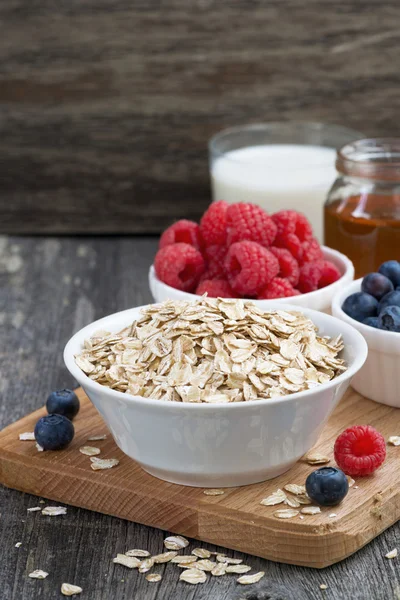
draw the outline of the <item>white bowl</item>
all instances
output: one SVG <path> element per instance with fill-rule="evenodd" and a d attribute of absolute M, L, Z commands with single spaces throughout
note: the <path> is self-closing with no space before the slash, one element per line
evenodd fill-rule
<path fill-rule="evenodd" d="M 331 305 L 333 297 L 340 289 L 350 283 L 354 278 L 354 267 L 352 262 L 343 254 L 335 250 L 322 246 L 324 257 L 335 264 L 343 276 L 334 283 L 321 289 L 297 296 L 279 299 L 280 303 L 290 304 L 324 312 L 330 313 Z M 149 273 L 149 284 L 153 299 L 157 302 L 161 302 L 168 299 L 192 301 L 200 296 L 185 292 L 176 289 L 166 284 L 159 280 L 155 272 L 154 266 L 151 266 Z M 268 309 L 275 304 L 277 300 L 251 300 L 258 306 L 263 309 Z"/>
<path fill-rule="evenodd" d="M 286 471 L 314 445 L 325 421 L 348 387 L 352 377 L 360 369 L 366 358 L 367 346 L 362 336 L 353 328 L 326 314 L 306 309 L 302 311 L 313 320 L 323 335 L 337 336 L 342 333 L 345 344 L 344 357 L 348 363 L 348 370 L 330 382 L 313 389 L 277 399 L 259 400 L 222 405 L 169 402 L 133 396 L 107 388 L 87 377 L 75 364 L 74 356 L 80 352 L 84 341 L 99 329 L 117 332 L 139 317 L 140 307 L 110 315 L 87 326 L 74 335 L 67 344 L 64 353 L 65 364 L 70 372 L 81 385 L 102 416 L 121 450 L 140 464 L 148 473 L 167 481 L 185 485 L 207 487 L 222 487 L 246 485 L 275 477 Z M 298 307 L 285 305 L 285 309 L 298 310 Z M 274 308 L 284 307 L 277 302 Z"/>
<path fill-rule="evenodd" d="M 349 295 L 361 291 L 361 285 L 362 279 L 358 279 L 338 292 L 332 300 L 332 314 L 347 324 L 351 325 L 363 335 L 368 345 L 368 356 L 364 365 L 354 378 L 352 384 L 355 390 L 366 397 L 380 403 L 395 407 L 400 407 L 400 333 L 391 332 L 377 329 L 363 324 L 346 315 L 341 308 L 344 301 Z"/>

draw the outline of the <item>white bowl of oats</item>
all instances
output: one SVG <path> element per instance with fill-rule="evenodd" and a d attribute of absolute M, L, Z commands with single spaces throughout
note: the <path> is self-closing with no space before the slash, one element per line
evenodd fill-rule
<path fill-rule="evenodd" d="M 225 487 L 246 485 L 276 477 L 287 470 L 314 445 L 325 421 L 348 387 L 353 376 L 362 367 L 367 355 L 367 346 L 362 335 L 349 325 L 326 314 L 277 302 L 274 310 L 263 311 L 252 303 L 235 300 L 202 298 L 194 303 L 168 301 L 162 304 L 135 308 L 111 315 L 92 323 L 74 335 L 65 348 L 64 357 L 67 368 L 82 386 L 103 417 L 119 447 L 152 475 L 174 483 L 199 487 Z"/>

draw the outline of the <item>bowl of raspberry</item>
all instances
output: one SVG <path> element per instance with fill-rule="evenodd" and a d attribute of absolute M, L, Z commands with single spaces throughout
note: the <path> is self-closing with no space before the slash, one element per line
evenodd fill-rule
<path fill-rule="evenodd" d="M 354 268 L 352 262 L 344 255 L 335 250 L 320 245 L 313 235 L 311 226 L 305 216 L 295 211 L 285 209 L 269 216 L 260 206 L 247 203 L 229 204 L 223 201 L 212 203 L 202 217 L 199 224 L 188 220 L 181 220 L 168 227 L 161 236 L 158 251 L 149 273 L 149 284 L 154 300 L 160 302 L 167 299 L 180 300 L 190 300 L 207 293 L 211 297 L 252 299 L 261 308 L 268 308 L 275 300 L 329 313 L 333 296 L 354 279 Z"/>
<path fill-rule="evenodd" d="M 332 301 L 332 315 L 353 326 L 363 335 L 368 345 L 369 353 L 365 364 L 353 380 L 352 385 L 360 394 L 377 402 L 391 406 L 400 408 L 400 372 L 399 368 L 400 354 L 400 263 L 395 260 L 390 260 L 383 263 L 376 272 L 367 274 L 364 278 L 354 281 L 337 292 Z"/>

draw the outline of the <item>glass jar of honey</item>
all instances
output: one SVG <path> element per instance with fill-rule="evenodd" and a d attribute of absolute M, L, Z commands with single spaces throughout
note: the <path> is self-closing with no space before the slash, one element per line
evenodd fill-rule
<path fill-rule="evenodd" d="M 370 272 L 376 271 L 382 262 L 392 259 L 400 260 L 400 139 L 389 139 L 369 139 L 359 140 L 346 145 L 337 153 L 336 166 L 338 177 L 329 192 L 324 209 L 324 239 L 327 246 L 338 250 L 348 256 L 354 263 L 356 277 L 360 277 Z"/>

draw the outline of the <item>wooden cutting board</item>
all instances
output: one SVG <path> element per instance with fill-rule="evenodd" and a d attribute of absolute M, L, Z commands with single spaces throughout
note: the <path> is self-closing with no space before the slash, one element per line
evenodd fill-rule
<path fill-rule="evenodd" d="M 288 483 L 303 484 L 313 467 L 301 461 L 287 473 L 271 481 L 244 487 L 226 489 L 222 496 L 206 496 L 201 488 L 190 488 L 164 482 L 145 473 L 137 464 L 118 449 L 100 416 L 82 390 L 78 390 L 81 402 L 81 410 L 75 421 L 76 435 L 70 447 L 60 452 L 38 452 L 33 441 L 19 441 L 19 433 L 33 430 L 37 419 L 45 413 L 44 409 L 38 410 L 6 428 L 0 434 L 0 482 L 9 487 L 60 502 L 112 515 L 276 561 L 306 566 L 321 568 L 342 560 L 359 549 L 400 518 L 400 447 L 389 446 L 385 465 L 372 477 L 358 479 L 342 504 L 333 508 L 322 509 L 321 514 L 282 520 L 274 517 L 273 513 L 278 507 L 260 506 L 260 500 Z M 341 431 L 352 424 L 372 424 L 386 437 L 400 434 L 400 411 L 366 400 L 351 389 L 335 411 L 326 425 L 315 448 L 331 457 L 334 440 Z M 89 457 L 80 453 L 79 448 L 84 445 L 92 445 L 101 448 L 100 458 L 119 458 L 120 464 L 112 470 L 96 471 L 91 470 Z M 87 442 L 89 436 L 108 433 L 105 441 Z"/>

